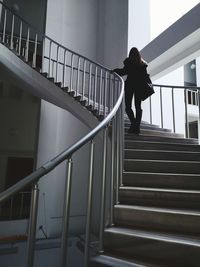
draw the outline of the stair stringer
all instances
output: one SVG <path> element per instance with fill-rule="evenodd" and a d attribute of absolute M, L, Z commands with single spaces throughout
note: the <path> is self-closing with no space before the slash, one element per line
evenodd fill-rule
<path fill-rule="evenodd" d="M 87 126 L 91 129 L 95 128 L 99 124 L 99 120 L 76 100 L 72 97 L 66 93 L 60 88 L 43 76 L 38 72 L 27 64 L 16 55 L 4 45 L 0 44 L 0 67 L 1 79 L 14 83 L 38 97 L 68 111 L 69 112 Z"/>

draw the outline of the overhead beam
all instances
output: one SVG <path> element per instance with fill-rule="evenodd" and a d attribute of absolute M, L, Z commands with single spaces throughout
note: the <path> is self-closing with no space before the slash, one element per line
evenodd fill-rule
<path fill-rule="evenodd" d="M 149 66 L 148 70 L 151 75 L 154 79 L 158 78 L 170 72 L 178 67 L 183 65 L 196 58 L 200 55 L 200 3 L 192 9 L 182 17 L 173 24 L 141 50 L 142 57 L 148 62 Z"/>

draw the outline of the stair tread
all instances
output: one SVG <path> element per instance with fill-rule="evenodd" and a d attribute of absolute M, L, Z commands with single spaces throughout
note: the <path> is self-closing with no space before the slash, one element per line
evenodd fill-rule
<path fill-rule="evenodd" d="M 199 237 L 185 235 L 181 234 L 177 234 L 164 232 L 160 232 L 149 230 L 143 230 L 135 228 L 131 228 L 114 226 L 114 227 L 109 228 L 105 229 L 105 233 L 113 233 L 120 234 L 137 237 L 140 238 L 150 239 L 162 241 L 166 242 L 177 243 L 186 245 L 195 246 L 200 248 L 200 242 L 198 238 Z"/>
<path fill-rule="evenodd" d="M 129 171 L 123 171 L 123 174 L 131 175 L 134 174 L 139 174 L 148 175 L 146 176 L 150 175 L 154 175 L 158 176 L 160 175 L 169 176 L 173 175 L 174 176 L 184 176 L 191 177 L 189 176 L 199 177 L 200 179 L 200 175 L 199 174 L 195 174 L 191 173 L 192 174 L 184 173 L 185 174 L 177 173 L 165 173 L 159 172 L 161 173 L 157 172 L 158 173 L 154 172 L 137 172 L 131 171 L 133 172 Z"/>
<path fill-rule="evenodd" d="M 180 151 L 172 150 L 167 150 L 151 149 L 141 149 L 129 148 L 125 148 L 124 151 L 129 151 L 142 152 L 140 151 L 149 153 L 152 152 L 165 153 L 169 153 L 184 154 L 182 153 L 189 154 L 195 154 L 200 155 L 200 151 L 189 151 L 185 150 L 184 152 L 184 150 Z"/>
<path fill-rule="evenodd" d="M 162 160 L 158 159 L 124 159 L 124 161 L 131 161 L 140 162 L 138 161 L 143 162 L 158 162 L 173 163 L 183 163 L 181 164 L 188 163 L 199 163 L 200 161 L 200 160 L 195 161 L 191 160 L 193 161 L 181 160 L 183 161 L 179 160 L 170 160 L 160 159 Z"/>
<path fill-rule="evenodd" d="M 161 207 L 163 208 L 149 206 L 127 205 L 122 204 L 118 204 L 114 206 L 116 210 L 117 209 L 122 209 L 137 210 L 146 211 L 162 213 L 177 214 L 193 216 L 197 216 L 200 217 L 200 212 L 188 209 L 183 209 L 171 208 L 167 208 Z"/>
<path fill-rule="evenodd" d="M 119 190 L 131 190 L 135 191 L 135 190 L 139 191 L 158 192 L 175 193 L 192 194 L 200 194 L 200 190 L 192 190 L 174 189 L 158 188 L 151 187 L 153 188 L 145 187 L 135 187 L 127 186 L 123 186 L 119 188 L 121 189 Z"/>
<path fill-rule="evenodd" d="M 146 265 L 135 263 L 131 261 L 128 261 L 124 259 L 118 257 L 114 257 L 109 255 L 101 255 L 93 258 L 92 261 L 93 262 L 99 263 L 106 264 L 106 266 L 115 267 L 122 267 L 120 266 L 127 267 L 145 267 Z M 148 266 L 150 266 L 149 264 Z"/>

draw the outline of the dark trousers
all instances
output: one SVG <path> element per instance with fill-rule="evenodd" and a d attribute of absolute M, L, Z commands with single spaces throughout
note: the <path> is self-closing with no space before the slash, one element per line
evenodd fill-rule
<path fill-rule="evenodd" d="M 127 114 L 132 125 L 137 124 L 139 126 L 140 124 L 142 115 L 141 102 L 142 101 L 140 96 L 136 93 L 133 92 L 133 90 L 127 89 L 125 89 L 125 110 Z M 134 93 L 134 98 L 136 114 L 136 118 L 134 115 L 132 108 L 132 103 L 133 95 Z"/>

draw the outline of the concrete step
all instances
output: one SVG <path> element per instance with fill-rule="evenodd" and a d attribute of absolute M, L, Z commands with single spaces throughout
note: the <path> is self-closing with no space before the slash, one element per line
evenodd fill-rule
<path fill-rule="evenodd" d="M 185 234 L 194 236 L 199 238 L 200 236 L 199 226 L 200 222 L 200 212 L 185 209 L 185 210 L 181 209 L 169 208 L 163 208 L 144 206 L 122 205 L 116 205 L 114 208 L 114 221 L 115 225 L 120 226 L 133 227 L 131 228 L 137 227 L 143 229 L 173 233 Z"/>
<path fill-rule="evenodd" d="M 164 128 L 160 128 L 158 125 L 154 125 L 142 123 L 140 128 L 142 129 L 151 130 L 160 131 L 167 132 L 171 132 L 171 130 L 169 129 Z M 130 123 L 125 122 L 124 124 L 125 130 L 128 130 L 130 126 Z"/>
<path fill-rule="evenodd" d="M 182 208 L 196 210 L 200 210 L 200 190 L 190 190 L 176 189 L 154 188 L 137 187 L 133 187 L 121 186 L 119 192 L 119 200 L 120 204 L 133 205 L 151 206 L 155 207 Z"/>
<path fill-rule="evenodd" d="M 142 172 L 169 173 L 190 174 L 200 174 L 200 162 L 196 161 L 177 161 L 149 160 L 125 159 L 124 164 L 124 170 L 130 172 Z"/>
<path fill-rule="evenodd" d="M 152 142 L 150 141 L 157 142 L 163 142 L 172 143 L 177 144 L 175 143 L 194 144 L 198 144 L 198 140 L 196 139 L 189 138 L 187 139 L 185 138 L 173 137 L 173 134 L 167 133 L 167 137 L 165 134 L 160 134 L 156 136 L 155 132 L 150 135 L 146 135 L 142 134 L 141 135 L 129 134 L 125 134 L 125 140 L 126 142 L 130 140 L 145 141 L 147 141 Z"/>
<path fill-rule="evenodd" d="M 151 159 L 170 160 L 175 160 L 182 161 L 180 160 L 189 161 L 200 161 L 200 152 L 184 151 L 172 151 L 158 150 L 132 149 L 125 149 L 124 153 L 125 157 L 125 159 Z"/>
<path fill-rule="evenodd" d="M 200 190 L 200 175 L 198 174 L 188 174 L 166 173 L 156 173 L 134 172 L 124 172 L 123 175 L 123 185 L 125 186 L 142 187 L 146 187 L 153 188 L 151 187 L 164 188 L 181 189 L 196 190 Z"/>
<path fill-rule="evenodd" d="M 200 244 L 199 240 L 185 236 L 164 233 L 159 233 L 151 231 L 134 229 L 130 229 L 122 227 L 113 227 L 105 230 L 104 241 L 105 246 L 105 251 L 110 254 L 117 257 L 121 256 L 129 260 L 134 260 L 150 262 L 148 266 L 177 267 L 199 267 L 199 262 Z"/>
<path fill-rule="evenodd" d="M 160 139 L 156 141 L 157 140 L 151 141 L 153 140 L 145 140 L 127 139 L 129 140 L 125 140 L 125 148 L 130 149 L 136 149 L 155 150 L 165 150 L 174 151 L 187 151 L 200 152 L 200 145 L 196 144 L 187 144 L 183 142 L 181 143 L 174 143 L 174 142 L 178 140 L 172 140 L 170 141 L 174 141 L 173 143 L 171 142 L 161 142 L 161 140 Z"/>
<path fill-rule="evenodd" d="M 92 258 L 92 259 L 90 263 L 90 267 L 145 267 L 148 265 L 139 264 L 129 261 L 122 259 L 118 257 L 114 257 L 106 255 L 102 255 Z"/>
<path fill-rule="evenodd" d="M 164 131 L 160 131 L 160 129 L 156 130 L 154 129 L 150 130 L 152 129 L 141 129 L 141 131 L 140 135 L 147 136 L 152 135 L 150 136 L 166 137 L 179 138 L 183 138 L 184 136 L 185 135 L 174 133 Z M 125 138 L 130 138 L 132 139 L 135 134 L 131 133 L 128 133 L 126 129 L 125 130 Z"/>

